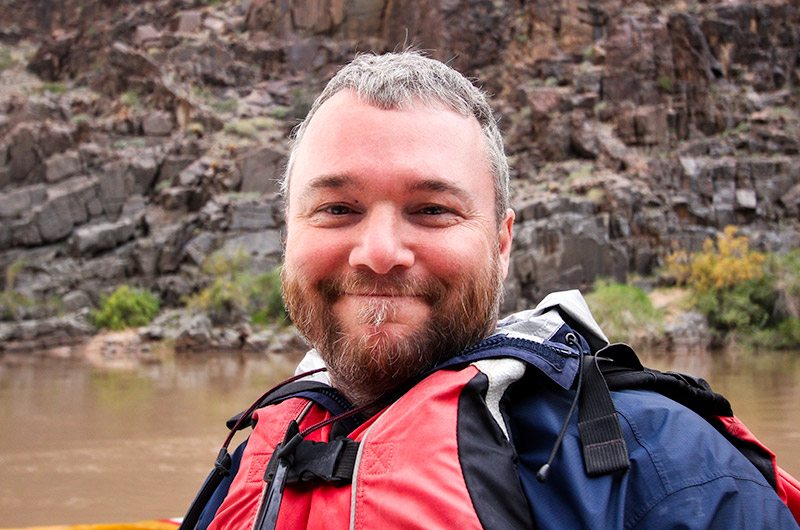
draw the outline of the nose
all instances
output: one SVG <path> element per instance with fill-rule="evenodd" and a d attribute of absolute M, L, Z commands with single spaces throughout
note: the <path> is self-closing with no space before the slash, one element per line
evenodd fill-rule
<path fill-rule="evenodd" d="M 402 223 L 402 218 L 392 211 L 376 209 L 370 212 L 362 222 L 358 236 L 358 240 L 351 250 L 349 261 L 350 266 L 356 268 L 367 268 L 378 274 L 386 274 L 396 268 L 410 268 L 414 263 L 415 258 L 412 249 L 408 247 L 404 239 Z"/>

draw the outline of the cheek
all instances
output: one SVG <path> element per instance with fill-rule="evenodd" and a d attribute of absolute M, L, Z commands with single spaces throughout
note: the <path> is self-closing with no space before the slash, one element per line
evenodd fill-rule
<path fill-rule="evenodd" d="M 445 240 L 431 241 L 418 248 L 418 257 L 423 256 L 428 269 L 432 272 L 446 281 L 450 278 L 462 276 L 467 272 L 478 268 L 492 258 L 491 242 L 484 236 L 479 236 L 468 232 Z"/>
<path fill-rule="evenodd" d="M 329 233 L 321 234 L 315 234 L 304 231 L 300 231 L 287 237 L 285 256 L 284 255 L 285 265 L 295 271 L 302 271 L 304 275 L 314 278 L 321 278 L 333 272 L 347 262 L 349 254 L 348 248 L 341 238 Z"/>

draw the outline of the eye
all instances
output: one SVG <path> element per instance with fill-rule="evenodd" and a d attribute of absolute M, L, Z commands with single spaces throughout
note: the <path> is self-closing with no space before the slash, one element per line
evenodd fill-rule
<path fill-rule="evenodd" d="M 334 216 L 340 216 L 349 214 L 354 213 L 353 209 L 345 205 L 337 204 L 333 204 L 335 205 L 330 205 L 321 210 L 326 213 L 330 214 Z"/>
<path fill-rule="evenodd" d="M 440 215 L 450 212 L 446 208 L 436 205 L 431 205 L 420 208 L 417 213 L 424 215 Z"/>
<path fill-rule="evenodd" d="M 458 223 L 460 217 L 457 212 L 450 208 L 436 204 L 428 204 L 414 209 L 411 214 L 412 218 L 421 225 L 436 228 L 447 227 Z"/>
<path fill-rule="evenodd" d="M 329 203 L 325 204 L 321 204 L 313 210 L 309 217 L 311 223 L 318 227 L 333 228 L 344 226 L 357 221 L 361 212 L 358 208 L 358 205 L 354 205 L 345 203 Z"/>

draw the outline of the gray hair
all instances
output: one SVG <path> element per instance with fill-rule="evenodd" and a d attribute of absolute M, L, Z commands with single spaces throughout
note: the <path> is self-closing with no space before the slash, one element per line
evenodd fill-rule
<path fill-rule="evenodd" d="M 495 207 L 497 222 L 501 222 L 509 205 L 509 169 L 503 146 L 503 141 L 485 94 L 457 71 L 441 62 L 427 57 L 415 50 L 381 55 L 366 54 L 358 55 L 352 62 L 345 66 L 330 80 L 321 94 L 317 97 L 305 119 L 294 129 L 288 165 L 281 184 L 281 189 L 284 199 L 288 201 L 288 186 L 298 149 L 308 125 L 321 105 L 337 93 L 347 89 L 354 91 L 360 100 L 382 109 L 409 108 L 416 98 L 429 106 L 443 105 L 463 116 L 474 116 L 480 124 L 483 134 L 489 168 L 494 177 Z"/>

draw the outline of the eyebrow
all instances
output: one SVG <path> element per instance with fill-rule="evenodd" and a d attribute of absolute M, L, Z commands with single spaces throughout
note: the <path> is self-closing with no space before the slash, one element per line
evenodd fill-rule
<path fill-rule="evenodd" d="M 302 190 L 299 196 L 299 200 L 302 202 L 307 200 L 315 194 L 313 193 L 323 190 L 341 189 L 347 186 L 354 185 L 354 180 L 351 176 L 344 174 L 339 175 L 335 174 L 329 175 L 322 175 L 311 180 L 305 189 Z"/>
<path fill-rule="evenodd" d="M 461 187 L 451 182 L 438 179 L 424 179 L 419 181 L 414 182 L 409 188 L 410 191 L 419 191 L 440 192 L 449 193 L 465 201 L 471 202 L 469 193 Z"/>
<path fill-rule="evenodd" d="M 465 201 L 470 201 L 470 195 L 466 190 L 454 183 L 439 179 L 433 178 L 427 178 L 415 181 L 408 186 L 408 191 L 416 191 L 439 192 L 449 193 Z M 333 174 L 331 175 L 322 175 L 313 179 L 303 193 L 303 196 L 307 196 L 317 190 L 336 189 L 341 189 L 346 187 L 358 185 L 358 179 L 346 174 Z"/>
<path fill-rule="evenodd" d="M 354 184 L 354 178 L 346 174 L 338 175 L 334 174 L 332 175 L 323 175 L 315 178 L 310 182 L 305 194 L 307 194 L 309 190 L 332 189 L 339 189 Z"/>

